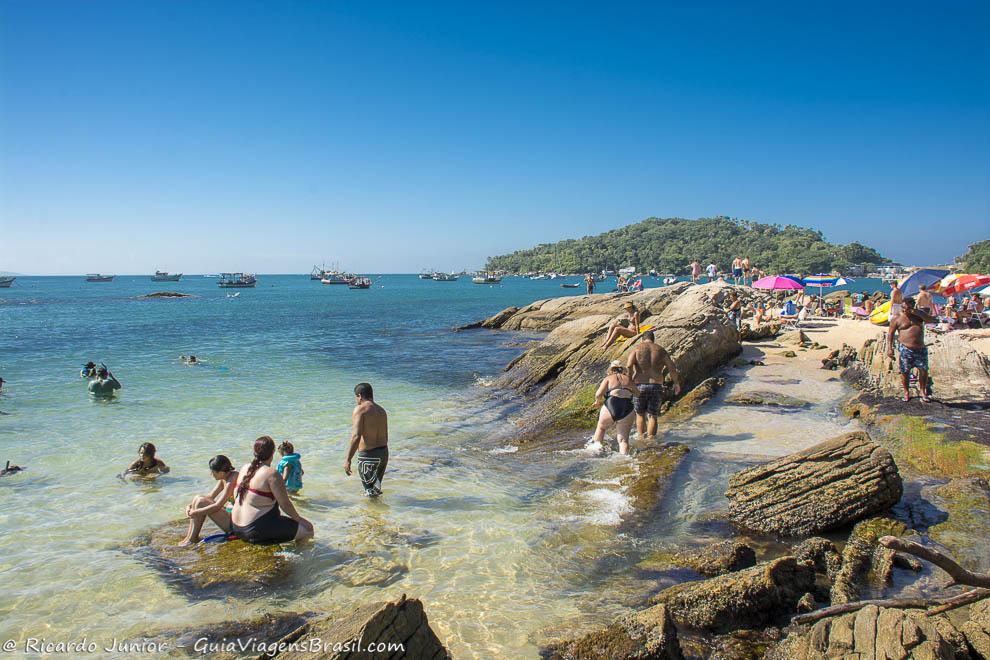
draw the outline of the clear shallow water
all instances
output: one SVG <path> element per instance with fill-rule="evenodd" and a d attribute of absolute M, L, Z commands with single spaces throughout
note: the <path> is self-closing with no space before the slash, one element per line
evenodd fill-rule
<path fill-rule="evenodd" d="M 755 450 L 744 442 L 729 448 L 739 423 L 732 413 L 714 411 L 670 434 L 701 449 L 688 465 L 677 495 L 644 536 L 628 536 L 615 529 L 629 508 L 620 481 L 636 469 L 634 460 L 569 449 L 511 452 L 502 440 L 515 412 L 514 402 L 476 384 L 496 374 L 520 349 L 527 336 L 481 331 L 452 334 L 451 328 L 542 297 L 581 294 L 552 282 L 509 278 L 496 287 L 419 280 L 414 276 L 382 276 L 365 292 L 325 286 L 301 276 L 261 276 L 258 287 L 228 299 L 215 280 L 196 276 L 177 283 L 153 283 L 145 277 L 123 277 L 110 284 L 84 283 L 81 278 L 19 278 L 10 290 L 0 290 L 0 373 L 9 383 L 0 405 L 0 457 L 29 467 L 26 473 L 0 481 L 0 638 L 113 639 L 284 610 L 317 611 L 406 594 L 424 599 L 431 622 L 457 657 L 532 657 L 549 632 L 575 625 L 594 625 L 635 605 L 650 587 L 669 579 L 631 569 L 663 537 L 665 544 L 689 541 L 709 533 L 696 521 L 721 504 L 722 485 L 737 464 L 731 456 L 709 461 L 703 457 Z M 211 487 L 206 461 L 223 452 L 239 465 L 249 459 L 252 440 L 263 433 L 294 442 L 307 471 L 300 509 L 317 527 L 317 541 L 310 549 L 290 550 L 297 569 L 289 585 L 272 593 L 191 599 L 147 565 L 117 548 L 155 525 L 178 518 L 190 497 Z M 368 379 L 390 414 L 393 457 L 382 502 L 365 501 L 356 478 L 345 478 L 342 468 L 354 383 Z M 139 444 L 152 441 L 173 471 L 152 485 L 127 484 L 115 478 L 134 457 Z M 90 400 L 77 370 L 86 360 L 105 361 L 125 384 L 121 396 L 111 404 Z M 403 569 L 387 586 L 359 586 L 349 577 L 348 552 L 387 558 Z M 747 424 L 772 429 L 779 444 L 770 454 L 786 451 L 794 423 L 829 425 L 826 390 L 813 410 L 796 413 L 778 426 L 769 412 Z M 136 300 L 136 295 L 172 289 L 197 296 L 179 300 Z M 193 352 L 206 363 L 186 368 L 177 358 Z"/>

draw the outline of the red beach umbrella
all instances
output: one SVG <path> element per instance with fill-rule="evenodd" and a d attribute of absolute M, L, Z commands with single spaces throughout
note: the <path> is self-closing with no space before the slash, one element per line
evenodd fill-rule
<path fill-rule="evenodd" d="M 967 274 L 957 275 L 957 276 L 949 282 L 942 281 L 944 285 L 941 289 L 942 294 L 947 296 L 966 292 L 975 289 L 981 288 L 990 284 L 990 275 Z"/>

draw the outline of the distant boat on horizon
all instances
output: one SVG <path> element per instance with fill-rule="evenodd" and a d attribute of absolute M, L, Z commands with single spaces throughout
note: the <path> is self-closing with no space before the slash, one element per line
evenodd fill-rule
<path fill-rule="evenodd" d="M 242 273 L 222 273 L 218 282 L 219 288 L 254 288 L 258 279 L 252 274 Z"/>
<path fill-rule="evenodd" d="M 320 280 L 322 284 L 329 285 L 346 285 L 351 283 L 355 276 L 334 270 L 329 271 L 325 271 L 323 276 Z"/>
<path fill-rule="evenodd" d="M 484 273 L 472 278 L 472 283 L 477 284 L 501 284 L 502 278 L 498 275 L 494 273 Z"/>
<path fill-rule="evenodd" d="M 151 277 L 151 280 L 157 282 L 179 282 L 182 276 L 182 273 L 175 274 L 171 274 L 166 271 L 162 271 L 156 270 L 155 275 Z"/>
<path fill-rule="evenodd" d="M 366 277 L 354 277 L 348 284 L 348 289 L 369 289 L 371 286 L 371 280 Z"/>
<path fill-rule="evenodd" d="M 87 274 L 85 281 L 88 282 L 112 282 L 115 276 L 113 275 L 91 274 Z"/>
<path fill-rule="evenodd" d="M 13 276 L 0 276 L 0 288 L 10 288 L 12 284 L 17 278 Z"/>

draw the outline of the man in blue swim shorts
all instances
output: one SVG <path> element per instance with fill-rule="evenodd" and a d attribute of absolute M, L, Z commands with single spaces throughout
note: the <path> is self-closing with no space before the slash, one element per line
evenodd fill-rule
<path fill-rule="evenodd" d="M 899 344 L 899 369 L 904 393 L 902 399 L 906 402 L 910 400 L 910 378 L 912 370 L 918 369 L 918 384 L 922 402 L 929 402 L 928 351 L 924 341 L 924 331 L 925 323 L 936 323 L 937 319 L 929 314 L 916 309 L 914 297 L 905 297 L 900 312 L 896 317 L 891 318 L 887 336 L 888 349 L 887 354 L 890 359 L 894 359 L 894 339 L 896 333 Z"/>

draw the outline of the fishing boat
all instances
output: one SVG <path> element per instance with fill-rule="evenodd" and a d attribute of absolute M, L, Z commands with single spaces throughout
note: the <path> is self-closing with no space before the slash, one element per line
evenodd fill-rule
<path fill-rule="evenodd" d="M 112 282 L 115 276 L 111 275 L 93 274 L 87 274 L 85 281 L 88 282 Z"/>
<path fill-rule="evenodd" d="M 354 279 L 353 275 L 334 270 L 324 271 L 324 275 L 320 280 L 322 284 L 329 285 L 348 285 Z"/>
<path fill-rule="evenodd" d="M 0 276 L 0 288 L 10 288 L 16 277 L 12 276 Z"/>
<path fill-rule="evenodd" d="M 325 267 L 314 266 L 311 272 L 310 277 L 311 280 L 322 280 L 326 275 L 328 271 L 326 271 Z"/>
<path fill-rule="evenodd" d="M 418 275 L 419 279 L 427 280 L 434 279 L 434 273 L 428 270 L 424 270 Z"/>
<path fill-rule="evenodd" d="M 450 274 L 442 272 L 435 272 L 431 274 L 431 279 L 435 281 L 456 281 L 458 278 L 458 276 L 454 274 Z"/>
<path fill-rule="evenodd" d="M 218 284 L 219 288 L 254 288 L 257 282 L 256 278 L 253 274 L 239 273 L 221 273 L 219 277 Z"/>
<path fill-rule="evenodd" d="M 166 271 L 160 271 L 156 270 L 155 274 L 151 278 L 152 281 L 157 282 L 179 282 L 182 276 L 182 273 L 172 274 Z"/>
<path fill-rule="evenodd" d="M 348 289 L 369 289 L 371 286 L 371 280 L 366 277 L 354 277 L 348 284 Z"/>
<path fill-rule="evenodd" d="M 497 273 L 488 273 L 480 274 L 472 279 L 473 284 L 501 284 L 502 279 Z"/>

